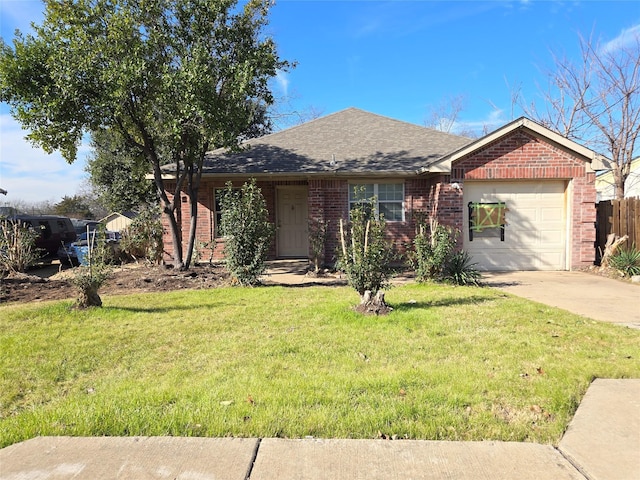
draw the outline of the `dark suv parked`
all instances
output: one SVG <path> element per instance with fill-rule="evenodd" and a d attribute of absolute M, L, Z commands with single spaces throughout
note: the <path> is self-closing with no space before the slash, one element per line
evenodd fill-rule
<path fill-rule="evenodd" d="M 77 236 L 74 228 L 70 219 L 66 217 L 47 215 L 33 216 L 35 215 L 17 215 L 7 218 L 11 221 L 16 221 L 33 229 L 40 234 L 36 240 L 36 247 L 44 250 L 47 255 L 55 255 L 62 244 L 73 242 Z"/>

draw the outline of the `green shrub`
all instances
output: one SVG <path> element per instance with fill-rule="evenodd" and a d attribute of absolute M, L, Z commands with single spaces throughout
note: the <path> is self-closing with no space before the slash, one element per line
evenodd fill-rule
<path fill-rule="evenodd" d="M 38 233 L 18 222 L 13 222 L 5 219 L 0 221 L 0 269 L 11 273 L 24 272 L 41 257 L 41 250 L 36 248 L 35 243 L 38 237 Z"/>
<path fill-rule="evenodd" d="M 160 213 L 158 208 L 151 208 L 143 211 L 133 219 L 132 224 L 121 231 L 120 247 L 124 255 L 135 260 L 144 259 L 158 264 L 161 261 L 163 253 L 163 231 L 160 219 Z"/>
<path fill-rule="evenodd" d="M 472 262 L 471 256 L 465 250 L 460 250 L 451 256 L 445 266 L 444 273 L 444 278 L 458 285 L 479 285 L 481 277 L 480 273 L 476 267 L 476 263 Z"/>
<path fill-rule="evenodd" d="M 318 273 L 324 260 L 325 245 L 327 238 L 329 221 L 322 219 L 313 219 L 309 221 L 309 240 L 312 254 L 312 258 L 314 265 L 314 269 L 315 273 Z"/>
<path fill-rule="evenodd" d="M 454 229 L 450 227 L 441 225 L 435 220 L 430 220 L 428 229 L 424 223 L 419 226 L 419 231 L 414 240 L 415 253 L 414 262 L 414 267 L 416 271 L 416 277 L 417 281 L 422 282 L 429 280 L 442 280 L 446 266 L 454 253 L 456 242 L 456 233 Z"/>
<path fill-rule="evenodd" d="M 348 282 L 359 294 L 364 301 L 365 292 L 375 295 L 390 286 L 389 280 L 392 273 L 391 263 L 396 259 L 395 249 L 385 239 L 385 222 L 383 217 L 376 219 L 371 216 L 370 212 L 374 211 L 374 204 L 361 203 L 352 208 L 348 232 L 345 231 L 344 221 L 340 221 L 341 241 L 341 247 L 338 252 L 338 262 L 337 267 L 345 272 Z"/>
<path fill-rule="evenodd" d="M 636 247 L 634 243 L 631 247 L 617 250 L 615 254 L 610 257 L 609 264 L 610 266 L 624 273 L 624 275 L 630 277 L 636 275 L 640 275 L 640 251 Z"/>
<path fill-rule="evenodd" d="M 232 184 L 227 182 L 226 188 L 220 199 L 222 211 L 220 231 L 225 238 L 224 248 L 225 262 L 227 268 L 237 282 L 241 285 L 253 286 L 260 283 L 260 277 L 265 273 L 267 256 L 274 234 L 274 225 L 268 221 L 268 212 L 265 200 L 254 178 L 244 184 L 241 189 L 233 189 Z"/>

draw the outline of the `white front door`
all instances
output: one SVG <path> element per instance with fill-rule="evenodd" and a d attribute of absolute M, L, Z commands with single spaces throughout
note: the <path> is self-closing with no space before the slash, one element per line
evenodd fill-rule
<path fill-rule="evenodd" d="M 567 212 L 564 181 L 542 181 L 515 181 L 509 182 L 467 181 L 464 185 L 464 247 L 483 270 L 566 270 Z M 503 202 L 506 206 L 504 235 L 500 236 L 500 229 L 489 229 L 479 234 L 469 233 L 468 202 L 481 203 Z"/>
<path fill-rule="evenodd" d="M 308 234 L 308 220 L 307 187 L 278 187 L 277 192 L 277 241 L 278 257 L 300 257 L 307 258 L 309 253 Z"/>

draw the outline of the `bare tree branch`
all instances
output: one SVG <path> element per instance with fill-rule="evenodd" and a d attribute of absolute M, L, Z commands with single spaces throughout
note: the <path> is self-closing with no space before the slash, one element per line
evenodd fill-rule
<path fill-rule="evenodd" d="M 467 100 L 465 95 L 460 94 L 455 96 L 446 97 L 437 104 L 431 106 L 424 122 L 426 127 L 435 129 L 447 133 L 452 133 L 457 125 L 460 113 L 464 110 Z"/>
<path fill-rule="evenodd" d="M 580 58 L 577 64 L 564 57 L 553 55 L 554 70 L 548 74 L 548 88 L 541 92 L 542 106 L 534 102 L 527 104 L 518 92 L 516 97 L 526 115 L 566 137 L 578 141 L 607 154 L 610 158 L 615 184 L 616 197 L 624 198 L 625 182 L 630 175 L 631 162 L 637 154 L 637 142 L 640 131 L 640 35 L 623 45 L 603 47 L 591 38 L 580 37 Z"/>

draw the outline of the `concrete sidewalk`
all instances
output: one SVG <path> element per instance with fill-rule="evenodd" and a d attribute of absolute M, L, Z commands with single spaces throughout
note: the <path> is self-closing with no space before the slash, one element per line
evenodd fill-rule
<path fill-rule="evenodd" d="M 483 272 L 483 280 L 484 284 L 533 301 L 560 308 L 596 320 L 624 325 L 633 328 L 640 328 L 640 284 L 635 284 L 578 271 L 522 271 L 520 272 Z"/>
<path fill-rule="evenodd" d="M 465 479 L 492 480 L 509 479 L 564 480 L 637 480 L 640 476 L 640 380 L 596 380 L 589 389 L 558 449 L 548 445 L 506 442 L 472 442 L 356 440 L 144 437 L 108 437 L 88 438 L 66 437 L 40 437 L 0 450 L 0 476 L 1 480 L 114 479 L 178 479 L 191 480 L 220 479 L 238 480 L 337 479 L 387 480 L 400 479 Z"/>

